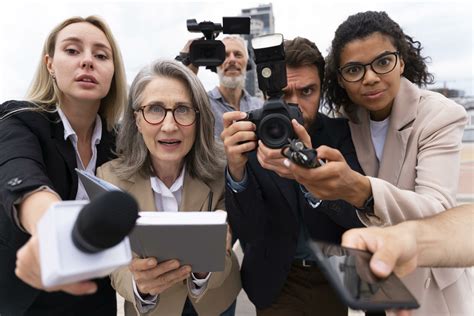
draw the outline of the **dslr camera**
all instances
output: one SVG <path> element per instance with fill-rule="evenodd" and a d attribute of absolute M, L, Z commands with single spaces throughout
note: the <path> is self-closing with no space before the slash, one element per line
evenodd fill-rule
<path fill-rule="evenodd" d="M 224 61 L 226 56 L 224 44 L 219 40 L 214 39 L 222 32 L 225 34 L 250 34 L 250 17 L 223 17 L 223 24 L 206 21 L 198 23 L 195 19 L 187 19 L 187 28 L 189 32 L 201 33 L 205 34 L 203 39 L 195 40 L 191 43 L 189 53 L 189 61 L 196 66 L 206 66 L 211 69 L 222 64 Z"/>
<path fill-rule="evenodd" d="M 301 112 L 296 104 L 288 104 L 284 101 L 282 89 L 287 86 L 287 81 L 285 57 L 282 34 L 271 34 L 258 37 L 252 39 L 252 46 L 254 53 L 254 57 L 257 68 L 258 85 L 265 95 L 266 99 L 262 108 L 247 112 L 247 119 L 256 125 L 256 130 L 257 138 L 261 139 L 266 146 L 274 149 L 281 148 L 289 143 L 289 140 L 296 138 L 291 122 L 292 119 L 296 119 L 300 124 L 303 124 L 303 118 Z"/>

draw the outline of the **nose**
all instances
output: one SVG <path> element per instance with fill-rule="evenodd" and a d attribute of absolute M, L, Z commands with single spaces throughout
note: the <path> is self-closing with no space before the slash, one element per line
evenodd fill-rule
<path fill-rule="evenodd" d="M 363 84 L 372 84 L 379 81 L 380 79 L 378 74 L 374 72 L 370 65 L 366 65 L 365 68 L 366 66 L 365 70 L 366 70 L 364 75 L 362 79 L 363 80 Z"/>
<path fill-rule="evenodd" d="M 93 69 L 93 63 L 92 54 L 90 53 L 86 53 L 85 52 L 84 57 L 81 62 L 81 68 L 86 69 Z"/>
<path fill-rule="evenodd" d="M 233 54 L 232 52 L 228 54 L 227 59 L 228 62 L 235 62 L 236 58 L 234 52 Z"/>
<path fill-rule="evenodd" d="M 173 114 L 171 111 L 166 111 L 164 120 L 162 121 L 161 126 L 161 130 L 164 131 L 168 131 L 168 132 L 176 130 L 178 127 L 178 126 L 174 119 Z"/>

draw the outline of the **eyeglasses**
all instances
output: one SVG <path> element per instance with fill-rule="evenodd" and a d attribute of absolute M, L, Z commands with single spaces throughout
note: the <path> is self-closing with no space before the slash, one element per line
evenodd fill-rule
<path fill-rule="evenodd" d="M 355 82 L 359 81 L 363 79 L 366 73 L 366 67 L 370 66 L 373 72 L 380 75 L 389 73 L 389 72 L 393 71 L 397 63 L 399 52 L 386 52 L 379 56 L 369 63 L 365 64 L 359 63 L 350 63 L 338 69 L 339 72 L 343 79 L 348 82 Z"/>
<path fill-rule="evenodd" d="M 178 125 L 184 126 L 188 126 L 194 123 L 199 112 L 198 110 L 188 106 L 182 105 L 177 106 L 173 109 L 169 109 L 165 108 L 161 105 L 157 104 L 148 104 L 135 111 L 140 112 L 141 110 L 144 120 L 150 124 L 155 125 L 159 124 L 163 122 L 168 112 L 172 112 L 173 117 L 175 121 Z"/>

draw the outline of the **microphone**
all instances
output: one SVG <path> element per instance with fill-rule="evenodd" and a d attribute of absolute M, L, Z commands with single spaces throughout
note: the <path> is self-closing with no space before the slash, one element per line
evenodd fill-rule
<path fill-rule="evenodd" d="M 38 235 L 42 282 L 45 287 L 50 287 L 106 276 L 119 267 L 128 264 L 132 258 L 129 241 L 127 236 L 133 228 L 138 217 L 138 205 L 133 197 L 123 191 L 110 191 L 102 194 L 92 201 L 65 201 L 57 202 L 50 207 L 40 220 L 38 224 Z"/>
<path fill-rule="evenodd" d="M 88 253 L 95 253 L 114 246 L 124 239 L 132 230 L 138 217 L 138 205 L 134 198 L 130 195 L 121 191 L 110 191 L 100 195 L 89 204 L 84 207 L 79 214 L 72 230 L 72 239 L 75 246 L 82 251 Z"/>

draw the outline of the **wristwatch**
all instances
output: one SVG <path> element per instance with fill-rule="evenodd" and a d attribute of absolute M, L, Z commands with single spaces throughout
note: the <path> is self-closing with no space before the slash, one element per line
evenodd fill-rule
<path fill-rule="evenodd" d="M 354 207 L 359 211 L 369 213 L 374 213 L 374 201 L 372 193 L 364 203 L 362 207 Z"/>
<path fill-rule="evenodd" d="M 189 53 L 186 53 L 180 52 L 180 54 L 175 57 L 175 60 L 180 61 L 183 65 L 187 66 L 191 64 L 190 58 L 189 57 Z"/>

